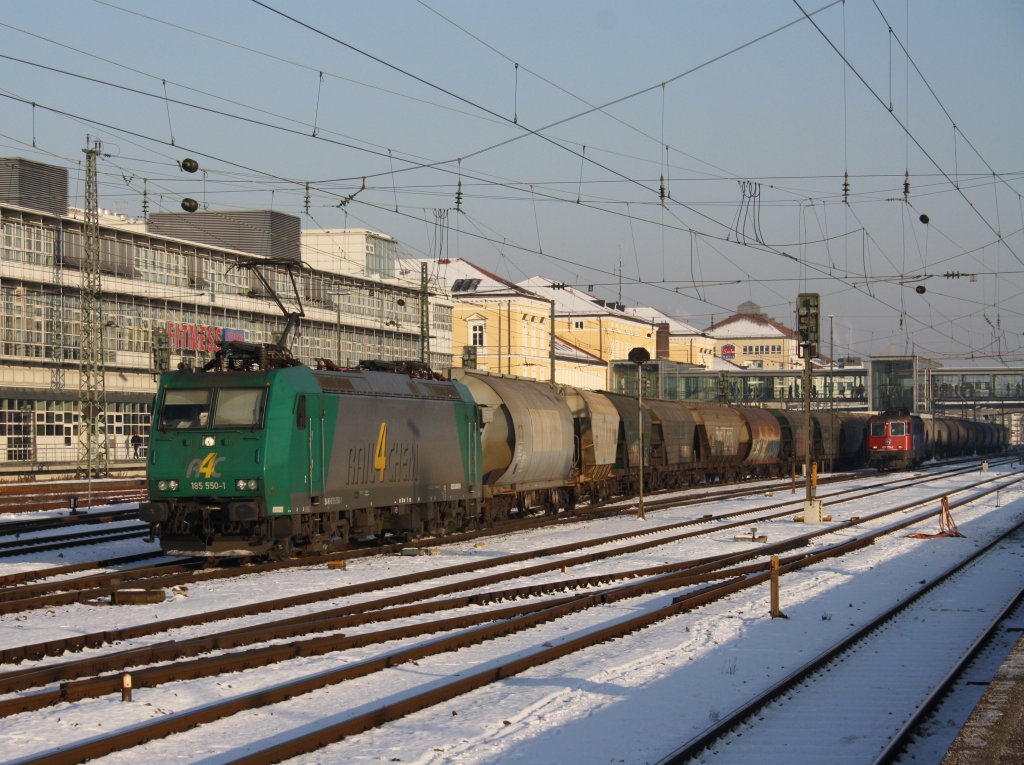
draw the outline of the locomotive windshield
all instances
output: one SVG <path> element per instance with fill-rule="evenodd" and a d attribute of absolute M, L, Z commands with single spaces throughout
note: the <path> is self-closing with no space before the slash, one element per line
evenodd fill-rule
<path fill-rule="evenodd" d="M 877 437 L 883 437 L 886 435 L 885 428 L 885 421 L 874 421 L 870 423 L 870 436 Z"/>
<path fill-rule="evenodd" d="M 251 388 L 237 389 L 222 388 L 217 390 L 216 405 L 214 412 L 214 427 L 254 427 L 260 425 L 263 407 L 264 390 Z"/>
<path fill-rule="evenodd" d="M 194 429 L 215 427 L 224 428 L 254 428 L 261 425 L 265 390 L 261 388 L 217 389 L 171 389 L 166 391 L 159 418 L 159 429 Z"/>
<path fill-rule="evenodd" d="M 890 436 L 902 436 L 906 435 L 906 423 L 898 421 L 892 421 L 890 424 Z"/>

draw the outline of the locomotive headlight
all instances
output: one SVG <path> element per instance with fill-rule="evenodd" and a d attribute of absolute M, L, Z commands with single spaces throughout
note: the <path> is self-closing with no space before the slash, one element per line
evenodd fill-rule
<path fill-rule="evenodd" d="M 255 479 L 238 479 L 236 482 L 236 488 L 241 491 L 248 490 L 256 490 L 258 486 L 258 481 Z"/>
<path fill-rule="evenodd" d="M 177 491 L 179 487 L 179 484 L 177 480 L 160 480 L 157 484 L 158 490 L 163 491 Z"/>
<path fill-rule="evenodd" d="M 172 491 L 177 491 L 179 487 L 179 482 L 173 479 L 168 482 L 169 489 Z"/>
<path fill-rule="evenodd" d="M 158 490 L 162 491 L 166 491 L 168 488 L 168 482 L 165 480 L 160 480 L 157 484 Z"/>
<path fill-rule="evenodd" d="M 202 438 L 202 445 L 205 447 L 213 447 L 215 444 L 215 436 L 207 435 Z"/>

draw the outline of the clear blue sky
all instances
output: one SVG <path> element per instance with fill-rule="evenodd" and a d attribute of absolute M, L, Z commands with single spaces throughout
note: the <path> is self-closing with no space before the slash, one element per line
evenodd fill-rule
<path fill-rule="evenodd" d="M 969 3 L 940 0 L 767 1 L 613 2 L 495 2 L 390 0 L 357 3 L 309 0 L 103 1 L 8 0 L 0 6 L 0 74 L 3 113 L 0 153 L 62 164 L 72 171 L 72 192 L 80 203 L 82 150 L 88 134 L 103 140 L 101 206 L 139 217 L 144 178 L 152 210 L 178 210 L 181 197 L 191 196 L 211 210 L 270 208 L 301 215 L 305 227 L 363 226 L 393 234 L 410 257 L 463 257 L 514 280 L 542 274 L 632 305 L 652 305 L 703 328 L 749 299 L 789 325 L 797 292 L 817 292 L 834 319 L 836 355 L 918 351 L 951 362 L 973 355 L 991 362 L 1024 363 L 1024 154 L 1022 147 L 1024 4 L 1010 0 Z M 189 176 L 177 168 L 184 157 L 196 157 L 204 172 Z M 450 210 L 443 232 L 436 211 L 454 207 L 460 178 L 463 211 Z M 843 202 L 843 172 L 849 173 L 849 194 Z"/>

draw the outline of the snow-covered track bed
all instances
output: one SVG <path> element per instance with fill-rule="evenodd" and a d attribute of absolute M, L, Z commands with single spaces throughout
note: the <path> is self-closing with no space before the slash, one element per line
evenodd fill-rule
<path fill-rule="evenodd" d="M 1021 566 L 1024 538 L 1020 525 L 976 551 L 970 558 L 927 581 L 901 601 L 717 722 L 658 765 L 749 763 L 800 754 L 801 760 L 857 765 L 892 762 L 917 727 L 1011 614 L 1018 613 L 1024 594 L 1024 570 Z"/>

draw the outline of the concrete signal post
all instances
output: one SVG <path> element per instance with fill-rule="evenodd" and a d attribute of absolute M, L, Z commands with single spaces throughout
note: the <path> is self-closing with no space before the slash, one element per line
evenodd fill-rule
<path fill-rule="evenodd" d="M 805 522 L 819 523 L 822 519 L 822 501 L 816 498 L 816 490 L 813 467 L 813 456 L 814 434 L 811 407 L 812 376 L 811 369 L 811 359 L 817 355 L 817 347 L 820 337 L 820 295 L 816 293 L 799 293 L 797 302 L 798 334 L 800 352 L 804 360 L 803 382 L 806 431 L 805 485 L 806 493 L 803 518 Z"/>

